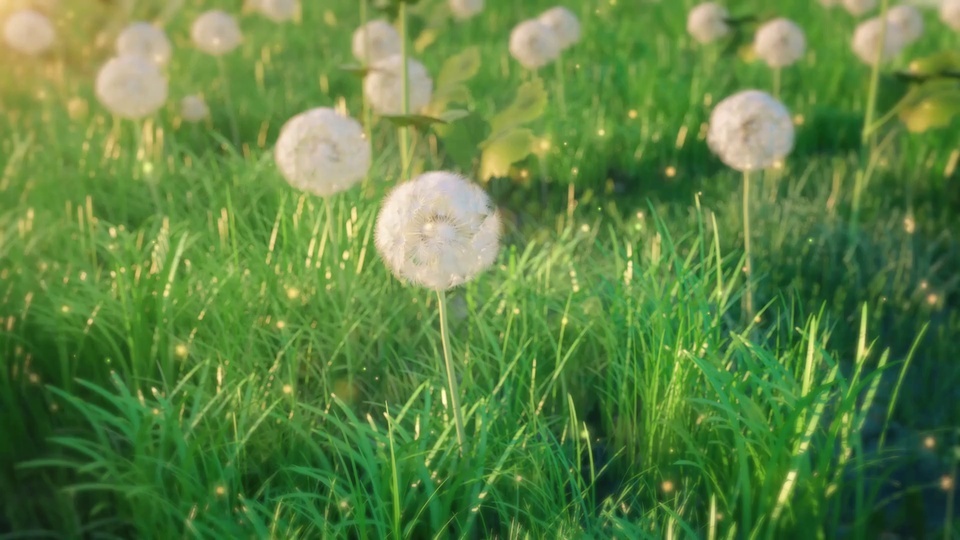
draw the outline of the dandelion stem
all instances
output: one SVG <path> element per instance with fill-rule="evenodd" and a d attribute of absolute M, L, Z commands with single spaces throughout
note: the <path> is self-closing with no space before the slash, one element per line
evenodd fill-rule
<path fill-rule="evenodd" d="M 750 173 L 744 170 L 743 179 L 743 199 L 742 203 L 743 207 L 743 218 L 744 240 L 745 260 L 744 269 L 746 281 L 746 288 L 744 297 L 743 308 L 747 324 L 753 321 L 754 317 L 751 245 L 750 214 Z"/>
<path fill-rule="evenodd" d="M 221 83 L 223 91 L 224 103 L 228 112 L 228 117 L 231 133 L 232 140 L 238 152 L 240 152 L 240 138 L 237 120 L 237 112 L 234 107 L 232 99 L 231 90 L 225 62 L 222 56 L 218 56 L 217 61 Z"/>
<path fill-rule="evenodd" d="M 563 56 L 562 54 L 555 60 L 557 97 L 561 112 L 564 118 L 566 118 L 567 110 L 565 99 L 565 71 L 563 63 Z"/>
<path fill-rule="evenodd" d="M 406 2 L 400 0 L 398 17 L 399 25 L 399 32 L 401 40 L 401 114 L 405 116 L 410 113 L 409 106 L 408 38 Z M 397 129 L 399 129 L 399 141 L 401 157 L 401 181 L 405 180 L 409 174 L 411 157 L 409 154 L 410 140 L 409 126 L 402 126 Z"/>
<path fill-rule="evenodd" d="M 333 255 L 333 260 L 332 264 L 336 267 L 331 269 L 332 272 L 337 274 L 337 279 L 338 285 L 342 289 L 343 284 L 342 279 L 342 273 L 339 268 L 340 260 L 342 256 L 339 246 L 338 239 L 338 235 L 333 232 L 333 206 L 329 197 L 323 197 L 325 220 L 324 229 L 324 233 L 330 242 L 330 248 Z"/>
<path fill-rule="evenodd" d="M 880 37 L 878 41 L 878 49 L 876 52 L 875 61 L 872 66 L 864 121 L 862 133 L 862 144 L 866 144 L 870 143 L 871 152 L 873 149 L 875 138 L 872 133 L 873 121 L 876 111 L 875 112 L 879 85 L 880 65 L 883 60 L 883 55 L 885 47 L 888 28 L 887 21 L 887 15 L 889 4 L 889 0 L 881 0 L 881 5 L 879 17 L 881 18 L 881 28 Z"/>
<path fill-rule="evenodd" d="M 364 129 L 369 141 L 372 136 L 371 130 L 372 128 L 372 109 L 370 105 L 365 92 L 361 92 L 362 96 L 363 117 Z M 368 0 L 360 0 L 359 5 L 361 28 L 365 28 L 368 21 Z M 366 58 L 363 59 L 364 67 L 369 67 L 370 61 L 370 45 L 364 48 Z M 369 42 L 369 32 L 365 32 L 364 36 Z"/>
<path fill-rule="evenodd" d="M 776 99 L 780 100 L 781 88 L 782 68 L 776 67 L 773 71 L 773 95 Z"/>
<path fill-rule="evenodd" d="M 447 309 L 446 294 L 444 290 L 437 290 L 441 338 L 444 361 L 450 397 L 450 403 L 453 410 L 457 434 L 458 445 L 462 454 L 463 450 L 463 442 L 465 438 L 464 422 L 459 401 L 459 394 L 455 375 L 451 358 L 448 332 L 449 334 Z"/>

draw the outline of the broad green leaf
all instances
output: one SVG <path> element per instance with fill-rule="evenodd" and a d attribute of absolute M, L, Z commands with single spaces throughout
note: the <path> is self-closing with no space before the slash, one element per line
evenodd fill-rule
<path fill-rule="evenodd" d="M 427 28 L 418 36 L 413 45 L 415 50 L 418 54 L 422 54 L 429 46 L 435 42 L 438 36 L 438 33 L 435 29 Z"/>
<path fill-rule="evenodd" d="M 469 91 L 465 85 L 459 84 L 448 88 L 435 92 L 432 98 L 431 102 L 426 110 L 429 114 L 440 115 L 442 111 L 446 111 L 452 103 L 465 104 L 470 103 L 472 99 Z"/>
<path fill-rule="evenodd" d="M 423 115 L 418 115 L 413 114 L 409 115 L 385 115 L 382 117 L 399 127 L 404 127 L 411 126 L 420 129 L 424 129 L 428 128 L 433 124 L 447 124 L 446 120 L 439 118 Z"/>
<path fill-rule="evenodd" d="M 441 119 L 445 122 L 448 123 L 464 118 L 470 115 L 469 111 L 462 109 L 451 109 L 442 113 L 439 117 Z"/>
<path fill-rule="evenodd" d="M 339 67 L 340 70 L 344 71 L 361 78 L 365 77 L 369 72 L 371 68 L 358 65 L 350 64 L 352 65 L 344 65 Z"/>
<path fill-rule="evenodd" d="M 495 177 L 508 176 L 512 165 L 526 158 L 531 152 L 535 137 L 530 129 L 521 128 L 508 131 L 486 143 L 481 154 L 480 173 L 480 180 L 488 180 Z"/>
<path fill-rule="evenodd" d="M 547 94 L 542 80 L 538 78 L 533 81 L 525 83 L 519 88 L 516 97 L 511 105 L 494 116 L 490 123 L 493 134 L 499 134 L 510 128 L 535 120 L 543 114 L 547 104 Z"/>
<path fill-rule="evenodd" d="M 960 114 L 960 85 L 955 85 L 951 88 L 941 88 L 917 101 L 908 104 L 903 107 L 899 114 L 900 119 L 911 133 L 919 133 L 949 126 L 957 115 Z"/>
<path fill-rule="evenodd" d="M 436 85 L 439 91 L 458 85 L 474 77 L 479 71 L 481 64 L 481 57 L 479 48 L 476 46 L 471 46 L 460 53 L 450 57 L 445 61 L 440 71 L 436 81 Z"/>
<path fill-rule="evenodd" d="M 948 50 L 913 60 L 908 66 L 907 71 L 909 74 L 921 76 L 934 76 L 953 71 L 960 71 L 960 51 Z"/>
<path fill-rule="evenodd" d="M 483 119 L 476 114 L 471 113 L 451 124 L 435 126 L 434 131 L 440 139 L 443 153 L 462 171 L 472 171 L 475 159 L 479 156 L 480 146 L 487 136 L 489 127 Z"/>

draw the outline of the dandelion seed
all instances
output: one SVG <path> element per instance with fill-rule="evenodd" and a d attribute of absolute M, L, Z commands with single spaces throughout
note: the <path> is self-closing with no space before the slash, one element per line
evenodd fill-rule
<path fill-rule="evenodd" d="M 532 70 L 538 69 L 557 59 L 561 50 L 561 42 L 553 30 L 539 20 L 528 20 L 520 23 L 512 30 L 509 40 L 509 52 L 524 68 Z"/>
<path fill-rule="evenodd" d="M 806 49 L 806 41 L 803 30 L 796 23 L 784 18 L 779 18 L 770 21 L 761 26 L 755 34 L 754 47 L 757 54 L 770 68 L 780 68 L 789 66 L 801 59 Z"/>
<path fill-rule="evenodd" d="M 115 45 L 118 56 L 133 54 L 139 54 L 149 59 L 158 65 L 162 66 L 168 63 L 172 54 L 172 45 L 163 30 L 149 23 L 143 22 L 137 22 L 126 27 L 118 36 Z"/>
<path fill-rule="evenodd" d="M 183 98 L 180 103 L 180 115 L 184 121 L 194 123 L 202 121 L 209 116 L 210 112 L 208 107 L 202 96 L 198 95 L 188 95 Z"/>
<path fill-rule="evenodd" d="M 852 48 L 857 57 L 864 63 L 870 65 L 887 62 L 900 53 L 903 47 L 903 43 L 897 39 L 895 33 L 888 30 L 884 33 L 883 27 L 884 23 L 882 19 L 876 17 L 860 23 L 855 30 L 852 41 Z M 883 39 L 883 43 L 881 47 L 881 39 Z"/>
<path fill-rule="evenodd" d="M 739 171 L 749 171 L 768 168 L 786 157 L 793 148 L 795 134 L 791 116 L 785 106 L 767 93 L 757 90 L 746 90 L 726 98 L 717 104 L 711 113 L 707 141 L 709 148 L 728 166 Z"/>
<path fill-rule="evenodd" d="M 374 111 L 381 115 L 398 115 L 403 113 L 403 104 L 402 71 L 403 59 L 401 55 L 397 54 L 378 60 L 372 65 L 369 73 L 365 76 L 363 84 L 363 91 Z M 423 109 L 431 101 L 433 93 L 433 82 L 425 66 L 412 58 L 407 58 L 408 87 L 407 97 L 410 113 Z"/>
<path fill-rule="evenodd" d="M 448 4 L 454 17 L 459 20 L 465 20 L 473 17 L 481 12 L 484 7 L 484 0 L 449 0 Z"/>
<path fill-rule="evenodd" d="M 713 42 L 729 35 L 732 30 L 728 23 L 730 15 L 726 8 L 712 2 L 706 2 L 696 6 L 689 12 L 687 20 L 687 32 L 697 41 L 702 44 Z"/>
<path fill-rule="evenodd" d="M 282 128 L 274 149 L 274 158 L 281 173 L 290 185 L 298 189 L 323 197 L 329 196 L 351 188 L 366 176 L 371 164 L 371 148 L 360 123 L 329 108 L 314 108 L 299 114 L 287 121 Z"/>
<path fill-rule="evenodd" d="M 581 40 L 581 26 L 577 17 L 568 9 L 561 6 L 557 6 L 542 13 L 537 20 L 552 30 L 557 38 L 561 50 L 567 49 Z"/>
<path fill-rule="evenodd" d="M 400 53 L 401 49 L 401 38 L 395 28 L 386 21 L 378 19 L 371 21 L 360 27 L 352 35 L 352 53 L 358 61 L 369 64 Z"/>
<path fill-rule="evenodd" d="M 889 9 L 887 16 L 888 32 L 892 32 L 896 38 L 901 41 L 904 45 L 908 45 L 916 41 L 922 36 L 924 29 L 924 25 L 923 16 L 915 7 L 907 5 L 898 5 Z"/>
<path fill-rule="evenodd" d="M 210 10 L 200 15 L 193 23 L 190 30 L 191 39 L 196 47 L 203 52 L 212 56 L 222 56 L 236 49 L 241 43 L 243 38 L 242 33 L 235 18 L 226 12 L 219 10 Z"/>
<path fill-rule="evenodd" d="M 437 171 L 423 174 L 394 188 L 384 201 L 377 219 L 375 231 L 375 245 L 385 264 L 397 278 L 421 286 L 437 290 L 443 290 L 458 286 L 470 280 L 494 263 L 499 252 L 500 220 L 489 196 L 479 186 L 454 173 Z"/>
<path fill-rule="evenodd" d="M 49 50 L 55 42 L 56 34 L 53 24 L 47 16 L 35 10 L 25 9 L 14 12 L 7 17 L 4 23 L 3 30 L 4 40 L 10 48 L 20 53 L 31 56 L 37 56 Z"/>
<path fill-rule="evenodd" d="M 940 6 L 939 15 L 941 21 L 950 28 L 956 31 L 960 31 L 960 0 L 944 0 Z"/>
<path fill-rule="evenodd" d="M 103 65 L 98 73 L 95 84 L 95 93 L 100 103 L 118 117 L 130 119 L 140 119 L 153 113 L 161 107 L 167 99 L 168 83 L 158 66 L 145 57 L 138 55 L 126 55 L 113 58 Z"/>
<path fill-rule="evenodd" d="M 856 17 L 862 16 L 876 8 L 877 4 L 877 0 L 842 0 L 843 7 L 852 15 Z"/>

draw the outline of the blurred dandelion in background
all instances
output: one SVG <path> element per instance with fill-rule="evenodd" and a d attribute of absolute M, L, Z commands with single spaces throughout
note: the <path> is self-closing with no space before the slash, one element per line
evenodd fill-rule
<path fill-rule="evenodd" d="M 562 6 L 558 6 L 545 11 L 536 19 L 553 31 L 559 43 L 561 50 L 567 49 L 581 40 L 581 26 L 577 17 L 568 9 Z"/>
<path fill-rule="evenodd" d="M 101 67 L 96 77 L 95 88 L 96 97 L 104 107 L 117 117 L 129 119 L 140 119 L 157 111 L 166 101 L 168 93 L 168 82 L 158 66 L 149 59 L 141 55 L 123 55 L 111 59 Z"/>
<path fill-rule="evenodd" d="M 56 32 L 53 24 L 47 16 L 35 10 L 26 9 L 13 12 L 4 21 L 3 30 L 4 41 L 10 48 L 20 53 L 31 56 L 37 56 L 49 50 L 53 45 L 56 39 Z"/>
<path fill-rule="evenodd" d="M 509 40 L 509 52 L 524 68 L 532 70 L 538 69 L 557 59 L 561 51 L 561 42 L 555 31 L 539 20 L 533 19 L 521 22 L 512 30 Z"/>
<path fill-rule="evenodd" d="M 401 70 L 403 65 L 403 59 L 401 55 L 397 54 L 379 60 L 372 64 L 369 71 L 364 78 L 363 85 L 364 94 L 373 110 L 379 115 L 399 115 L 404 113 L 403 106 L 403 99 L 404 95 Z M 420 110 L 430 103 L 433 94 L 434 84 L 425 66 L 415 59 L 407 58 L 407 71 L 408 81 L 407 96 L 410 114 Z"/>
<path fill-rule="evenodd" d="M 733 30 L 728 23 L 730 15 L 727 9 L 717 3 L 707 2 L 695 6 L 688 14 L 686 30 L 698 43 L 705 44 L 716 41 L 730 34 Z"/>
<path fill-rule="evenodd" d="M 364 63 L 373 63 L 401 52 L 401 37 L 395 28 L 385 20 L 378 19 L 370 21 L 355 30 L 352 36 L 352 53 L 357 60 Z"/>
<path fill-rule="evenodd" d="M 161 29 L 149 23 L 143 22 L 138 22 L 128 25 L 118 36 L 116 42 L 116 51 L 118 56 L 136 54 L 144 56 L 162 67 L 168 63 L 172 55 L 172 45 L 165 32 Z"/>
<path fill-rule="evenodd" d="M 190 34 L 194 45 L 201 51 L 212 56 L 222 56 L 236 49 L 242 43 L 242 33 L 236 20 L 232 15 L 220 10 L 211 10 L 202 14 L 195 19 L 191 27 Z"/>

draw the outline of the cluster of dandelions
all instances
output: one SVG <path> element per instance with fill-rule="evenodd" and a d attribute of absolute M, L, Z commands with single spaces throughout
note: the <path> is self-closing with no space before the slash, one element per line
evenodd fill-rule
<path fill-rule="evenodd" d="M 901 53 L 904 49 L 918 40 L 924 32 L 924 23 L 922 15 L 916 8 L 906 5 L 899 5 L 888 10 L 886 17 L 876 16 L 862 22 L 856 27 L 851 42 L 851 47 L 856 56 L 865 64 L 872 65 L 887 62 Z"/>
<path fill-rule="evenodd" d="M 568 8 L 557 6 L 542 13 L 536 18 L 523 21 L 514 27 L 510 35 L 508 48 L 510 53 L 518 63 L 526 69 L 535 70 L 543 67 L 559 58 L 560 54 L 580 41 L 582 32 L 579 20 Z"/>
<path fill-rule="evenodd" d="M 726 8 L 714 2 L 705 2 L 694 7 L 688 13 L 686 28 L 688 33 L 700 44 L 707 44 L 723 38 L 731 34 L 733 29 L 730 23 L 730 13 Z"/>
<path fill-rule="evenodd" d="M 398 115 L 421 110 L 429 104 L 433 96 L 434 83 L 426 67 L 420 62 L 410 57 L 406 57 L 407 83 L 406 93 L 403 87 L 403 75 L 404 57 L 401 53 L 402 38 L 397 30 L 385 20 L 379 19 L 370 21 L 356 29 L 353 34 L 351 43 L 353 56 L 368 68 L 363 83 L 363 95 L 375 113 L 382 115 Z M 403 100 L 405 93 L 407 101 L 405 111 Z"/>

